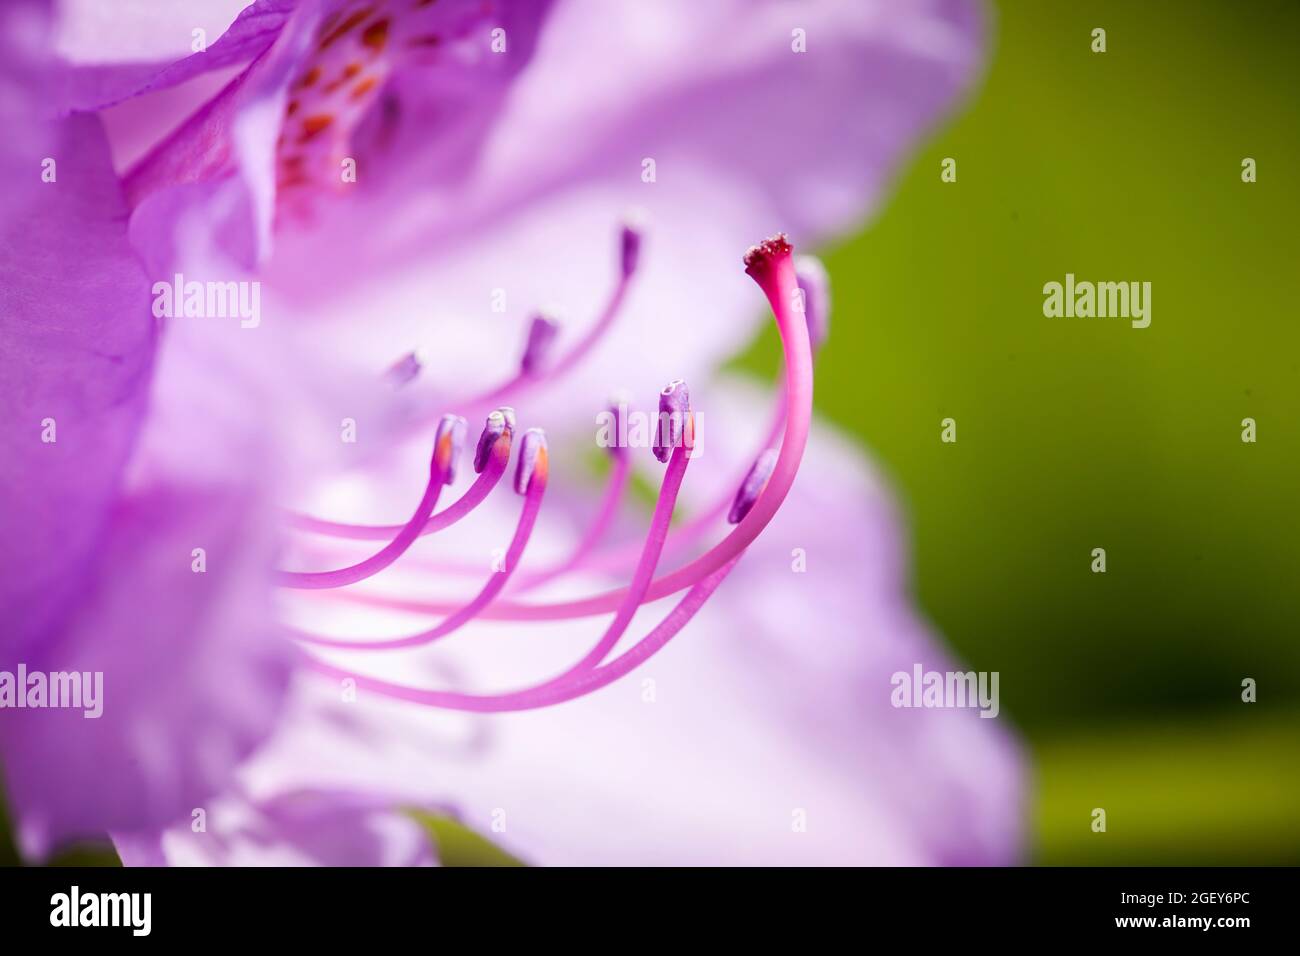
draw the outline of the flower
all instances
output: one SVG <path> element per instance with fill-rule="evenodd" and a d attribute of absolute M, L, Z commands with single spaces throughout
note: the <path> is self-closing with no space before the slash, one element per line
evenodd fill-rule
<path fill-rule="evenodd" d="M 938 658 L 893 579 L 866 594 L 834 575 L 819 579 L 823 607 L 847 598 L 845 620 L 885 622 L 874 646 L 838 635 L 836 668 L 772 669 L 788 653 L 788 605 L 746 631 L 775 653 L 696 659 L 694 708 L 651 728 L 613 690 L 680 632 L 730 636 L 761 600 L 795 592 L 789 582 L 747 570 L 791 494 L 811 428 L 812 341 L 823 339 L 829 302 L 815 272 L 797 268 L 783 235 L 752 248 L 744 263 L 774 312 L 787 354 L 775 426 L 716 456 L 724 476 L 687 527 L 670 528 L 676 502 L 715 455 L 705 420 L 728 401 L 711 370 L 747 336 L 756 299 L 735 273 L 738 247 L 778 222 L 816 242 L 856 223 L 902 150 L 970 76 L 977 26 L 968 5 L 807 5 L 794 28 L 781 5 L 512 4 L 258 0 L 206 51 L 165 64 L 50 63 L 15 29 L 16 68 L 32 62 L 69 116 L 36 123 L 39 104 L 16 100 L 48 137 L 7 147 L 5 165 L 28 170 L 42 148 L 58 154 L 60 180 L 27 185 L 5 228 L 9 243 L 44 215 L 49 238 L 15 258 L 14 308 L 21 422 L 59 399 L 60 454 L 42 454 L 29 430 L 6 441 L 33 551 L 0 596 L 32 611 L 19 650 L 50 668 L 102 668 L 108 697 L 102 727 L 33 711 L 0 728 L 0 749 L 26 850 L 37 856 L 68 837 L 111 829 L 127 860 L 296 861 L 416 860 L 402 806 L 435 806 L 473 819 L 504 785 L 518 827 L 500 839 L 536 861 L 682 859 L 1004 861 L 1016 853 L 1017 758 L 1005 739 L 960 715 L 872 715 L 881 666 Z M 618 448 L 594 518 L 574 452 L 612 383 L 645 397 L 671 376 L 654 441 L 666 469 L 644 541 L 627 541 L 625 493 L 647 457 Z M 628 786 L 578 787 L 598 766 L 553 734 L 577 718 L 608 730 L 604 766 L 653 751 L 655 774 L 621 772 Z M 625 820 L 654 782 L 663 790 L 663 826 L 701 814 L 688 842 L 640 841 Z M 888 537 L 867 513 L 848 510 L 825 546 L 869 562 Z M 456 544 L 486 583 L 467 594 L 453 567 L 431 583 L 416 555 L 427 542 Z M 149 108 L 164 91 L 204 97 L 182 125 L 159 136 Z M 231 284 L 259 306 L 236 323 L 200 313 Z M 517 506 L 508 545 L 483 568 L 484 526 Z M 718 449 L 753 429 L 753 403 L 725 414 Z M 455 473 L 471 415 L 484 417 L 471 477 Z M 584 328 L 537 309 L 552 298 L 597 317 Z M 38 755 L 74 741 L 85 762 L 40 766 Z M 108 164 L 136 138 L 151 144 L 118 179 Z M 738 830 L 718 825 L 720 811 L 752 788 Z M 701 773 L 692 739 L 714 743 L 719 773 Z M 710 549 L 702 547 L 735 499 L 735 528 Z M 402 609 L 422 616 L 417 629 L 377 634 Z M 95 416 L 110 417 L 103 454 L 85 437 Z M 423 756 L 376 766 L 365 756 L 413 747 Z M 521 679 L 542 648 L 568 662 Z M 805 830 L 772 825 L 776 808 L 814 820 Z M 644 224 L 614 225 L 633 198 L 647 209 Z M 678 603 L 652 625 L 641 606 L 671 596 Z M 807 733 L 830 724 L 842 730 L 808 754 Z M 68 315 L 51 324 L 39 309 L 62 293 Z M 789 40 L 792 29 L 825 46 L 806 58 Z M 612 228 L 618 244 L 610 283 L 600 267 Z M 214 69 L 234 72 L 214 95 L 198 82 Z M 91 773 L 114 784 L 92 801 L 82 785 Z M 360 849 L 354 835 L 376 825 L 389 835 Z M 491 653 L 500 632 L 530 649 Z M 782 767 L 807 798 L 777 791 Z M 860 472 L 836 496 L 865 498 Z M 858 104 L 844 92 L 860 81 L 874 96 Z M 514 496 L 497 488 L 514 457 Z M 768 681 L 771 710 L 748 699 Z M 468 735 L 429 746 L 449 726 Z M 419 502 L 392 525 L 398 500 Z M 712 781 L 703 802 L 691 779 Z"/>

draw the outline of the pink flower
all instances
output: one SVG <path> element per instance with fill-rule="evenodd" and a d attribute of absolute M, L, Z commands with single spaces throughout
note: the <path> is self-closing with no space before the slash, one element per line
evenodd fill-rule
<path fill-rule="evenodd" d="M 891 672 L 944 661 L 906 601 L 895 521 L 877 485 L 843 442 L 812 435 L 812 345 L 825 339 L 825 275 L 797 271 L 783 236 L 752 249 L 745 263 L 776 317 L 786 351 L 784 388 L 771 410 L 713 372 L 748 336 L 760 301 L 737 268 L 743 246 L 779 226 L 814 244 L 857 224 L 904 150 L 969 78 L 977 57 L 978 21 L 967 4 L 685 4 L 258 1 L 201 53 L 151 65 L 77 45 L 79 9 L 59 20 L 65 60 L 49 59 L 47 4 L 11 7 L 2 26 L 11 79 L 47 92 L 42 101 L 3 89 L 23 133 L 0 157 L 21 187 L 4 205 L 6 386 L 5 486 L 16 520 L 0 600 L 19 625 L 0 650 L 34 668 L 104 672 L 104 717 L 45 710 L 0 713 L 0 753 L 25 848 L 37 856 L 66 838 L 111 830 L 126 862 L 423 862 L 404 805 L 454 812 L 534 862 L 1005 862 L 1017 853 L 1020 776 L 1014 744 L 967 711 L 896 711 L 887 705 Z M 644 401 L 677 378 L 661 395 L 653 438 L 662 469 L 640 448 L 615 447 L 605 488 L 595 491 L 580 462 L 611 388 L 630 390 L 615 419 L 656 410 Z M 661 485 L 648 530 L 626 498 L 635 477 Z M 160 104 L 192 100 L 193 111 L 174 131 L 160 128 Z M 468 470 L 469 416 L 486 420 Z M 617 226 L 631 205 L 644 208 L 643 226 Z M 56 178 L 37 178 L 44 156 L 56 160 Z M 57 422 L 57 440 L 41 442 L 43 420 Z M 52 766 L 51 750 L 80 756 Z"/>

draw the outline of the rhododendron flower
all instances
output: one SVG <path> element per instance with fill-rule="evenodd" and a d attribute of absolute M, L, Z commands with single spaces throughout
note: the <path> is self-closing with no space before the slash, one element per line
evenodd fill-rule
<path fill-rule="evenodd" d="M 0 758 L 23 849 L 38 858 L 66 840 L 111 832 L 126 863 L 429 863 L 433 855 L 406 811 L 418 807 L 463 818 L 530 862 L 1008 862 L 1019 850 L 1020 773 L 1014 743 L 967 711 L 899 711 L 888 706 L 890 673 L 945 661 L 907 601 L 897 523 L 881 488 L 851 448 L 813 423 L 813 355 L 826 344 L 830 302 L 825 272 L 792 253 L 859 223 L 904 151 L 970 79 L 978 56 L 979 19 L 968 4 L 469 2 L 414 0 L 256 0 L 212 43 L 191 55 L 143 63 L 102 37 L 129 36 L 135 48 L 173 49 L 143 18 L 132 32 L 94 30 L 97 6 L 29 2 L 4 11 L 5 117 L 3 250 L 5 559 L 3 664 L 104 673 L 103 717 L 42 708 L 0 712 Z M 762 304 L 776 321 L 785 355 L 777 394 L 764 397 L 714 371 L 751 333 Z M 593 448 L 604 452 L 602 486 L 589 466 Z"/>

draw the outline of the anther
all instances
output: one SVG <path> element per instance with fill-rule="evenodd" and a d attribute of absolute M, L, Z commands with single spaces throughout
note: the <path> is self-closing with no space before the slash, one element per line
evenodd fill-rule
<path fill-rule="evenodd" d="M 631 276 L 638 266 L 643 229 L 642 218 L 638 213 L 630 213 L 625 217 L 622 228 L 620 240 L 620 263 L 622 276 L 626 278 Z"/>
<path fill-rule="evenodd" d="M 444 484 L 452 484 L 455 478 L 456 466 L 464 448 L 467 431 L 467 422 L 462 416 L 447 414 L 441 419 L 436 433 L 435 448 L 431 466 L 441 470 Z"/>
<path fill-rule="evenodd" d="M 528 331 L 525 349 L 521 361 L 521 370 L 524 376 L 533 376 L 540 372 L 548 357 L 559 331 L 559 324 L 552 316 L 545 313 L 538 313 L 533 319 Z"/>
<path fill-rule="evenodd" d="M 826 270 L 820 260 L 812 256 L 800 256 L 795 259 L 796 278 L 803 297 L 804 312 L 812 348 L 817 350 L 828 338 L 831 308 L 829 280 Z"/>
<path fill-rule="evenodd" d="M 777 452 L 773 449 L 767 449 L 759 455 L 736 492 L 727 520 L 732 524 L 737 524 L 742 521 L 752 508 L 768 482 L 778 458 Z"/>
<path fill-rule="evenodd" d="M 408 353 L 396 362 L 385 372 L 384 379 L 393 388 L 399 388 L 407 384 L 418 376 L 423 366 L 423 358 L 419 351 L 413 351 Z"/>
<path fill-rule="evenodd" d="M 682 444 L 690 408 L 688 388 L 683 380 L 673 380 L 661 392 L 659 398 L 659 412 L 653 451 L 659 462 L 667 462 L 671 455 L 672 450 Z"/>
<path fill-rule="evenodd" d="M 627 413 L 630 397 L 624 392 L 619 392 L 612 395 L 606 408 L 612 420 L 612 440 L 606 449 L 613 458 L 618 459 L 626 457 L 628 452 L 627 429 Z"/>
<path fill-rule="evenodd" d="M 526 494 L 534 480 L 545 482 L 548 472 L 548 458 L 547 445 L 544 432 L 539 428 L 529 428 L 522 436 L 515 478 L 515 491 L 521 495 Z"/>
<path fill-rule="evenodd" d="M 474 460 L 474 471 L 480 474 L 486 466 L 490 456 L 498 441 L 504 437 L 508 438 L 512 432 L 513 410 L 499 407 L 488 415 L 476 448 Z M 510 412 L 508 418 L 506 412 Z"/>

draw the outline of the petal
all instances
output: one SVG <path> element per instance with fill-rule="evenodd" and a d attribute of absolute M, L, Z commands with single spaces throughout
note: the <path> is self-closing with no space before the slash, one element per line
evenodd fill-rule
<path fill-rule="evenodd" d="M 0 549 L 0 609 L 9 624 L 0 640 L 0 648 L 9 651 L 39 641 L 63 613 L 99 535 L 143 412 L 155 337 L 147 281 L 127 242 L 124 204 L 97 118 L 82 115 L 49 126 L 30 114 L 6 128 L 26 130 L 25 138 L 0 150 L 0 160 L 7 183 L 0 226 L 0 254 L 4 275 L 0 285 L 0 362 L 6 370 L 0 389 L 5 415 L 0 431 L 0 489 L 4 498 L 4 537 L 13 544 Z M 42 182 L 42 162 L 53 161 L 54 182 Z"/>
<path fill-rule="evenodd" d="M 310 5 L 292 15 L 278 30 L 268 51 L 141 160 L 125 178 L 126 193 L 133 208 L 132 234 L 142 255 L 154 269 L 164 270 L 175 265 L 175 248 L 184 232 L 203 222 L 209 234 L 204 245 L 219 249 L 227 260 L 248 268 L 261 260 L 269 248 L 275 197 L 274 157 L 288 83 L 312 42 L 320 14 L 318 6 Z"/>
<path fill-rule="evenodd" d="M 331 194 L 340 190 L 339 160 L 344 154 L 368 166 L 365 140 L 388 139 L 381 117 L 367 127 L 368 136 L 349 142 L 354 120 L 343 123 L 344 111 L 355 113 L 356 87 L 363 79 L 374 90 L 359 102 L 376 102 L 381 80 L 387 102 L 402 100 L 407 117 L 406 128 L 418 127 L 427 138 L 431 130 L 454 156 L 453 167 L 469 162 L 483 136 L 484 118 L 495 119 L 504 87 L 526 58 L 546 0 L 513 4 L 497 19 L 491 10 L 466 1 L 433 7 L 370 11 L 393 35 L 385 49 L 347 52 L 360 41 L 355 28 L 341 43 L 331 43 L 326 14 L 348 12 L 343 2 L 300 5 L 290 12 L 284 3 L 250 6 L 232 28 L 230 49 L 225 51 L 226 36 L 210 51 L 180 62 L 136 94 L 190 79 L 213 64 L 227 66 L 260 42 L 266 52 L 139 162 L 127 178 L 128 195 L 135 208 L 161 202 L 163 209 L 137 213 L 147 217 L 149 231 L 176 231 L 176 206 L 205 209 L 228 256 L 247 266 L 261 263 L 270 251 L 271 224 L 283 189 L 292 189 L 301 174 L 289 174 L 278 164 L 280 159 L 304 160 L 304 151 L 323 147 L 325 167 L 313 185 Z M 407 21 L 429 19 L 447 33 L 449 49 L 458 38 L 477 55 L 469 61 L 452 49 L 440 54 L 432 66 L 417 64 L 403 82 L 404 67 L 422 55 L 412 52 Z M 514 49 L 509 59 L 488 54 L 489 24 L 501 22 L 512 30 Z M 290 82 L 298 98 L 317 97 L 296 119 L 290 120 Z M 299 218 L 312 216 L 316 197 L 309 196 L 305 208 L 288 207 Z M 320 111 L 328 128 L 299 129 L 300 122 L 320 119 Z M 305 79 L 327 68 L 331 74 L 317 83 Z M 397 141 L 394 156 L 411 152 L 404 140 Z M 281 149 L 297 144 L 298 154 L 281 157 Z M 330 99 L 320 99 L 322 87 L 334 89 Z M 362 70 L 368 73 L 334 75 L 336 70 Z"/>
<path fill-rule="evenodd" d="M 114 842 L 123 863 L 128 866 L 433 866 L 438 862 L 429 834 L 409 815 L 382 798 L 346 791 L 299 791 L 258 802 L 235 797 L 218 799 L 204 813 L 161 833 L 145 835 L 114 834 Z"/>
<path fill-rule="evenodd" d="M 177 85 L 204 73 L 247 63 L 270 47 L 296 4 L 296 0 L 232 0 L 188 2 L 145 0 L 110 5 L 83 0 L 62 0 L 58 23 L 57 48 L 67 64 L 60 74 L 57 101 L 60 112 L 100 110 L 128 98 Z M 196 29 L 216 39 L 199 52 L 191 51 Z"/>
<path fill-rule="evenodd" d="M 440 137 L 407 149 L 419 162 L 385 162 L 354 199 L 324 208 L 314 231 L 281 235 L 266 277 L 306 321 L 322 321 L 334 347 L 376 366 L 418 347 L 433 357 L 429 377 L 453 395 L 513 376 L 532 310 L 555 302 L 566 320 L 557 349 L 577 339 L 594 320 L 615 277 L 614 239 L 618 221 L 632 207 L 642 207 L 648 220 L 643 264 L 618 325 L 554 395 L 528 394 L 528 407 L 551 429 L 600 409 L 614 387 L 649 396 L 671 378 L 697 379 L 747 342 L 764 308 L 738 261 L 748 244 L 778 229 L 789 230 L 800 249 L 809 250 L 862 220 L 906 151 L 953 101 L 977 70 L 981 45 L 977 6 L 966 3 L 810 3 L 794 8 L 778 3 L 612 5 L 574 2 L 557 5 L 470 174 L 449 174 Z M 791 29 L 807 29 L 809 53 L 791 52 Z M 348 320 L 362 309 L 372 318 L 362 327 Z M 643 181 L 646 159 L 655 161 L 654 180 Z"/>
<path fill-rule="evenodd" d="M 38 858 L 63 840 L 113 830 L 157 828 L 184 817 L 216 791 L 270 730 L 278 715 L 289 673 L 289 648 L 274 622 L 267 583 L 272 553 L 271 526 L 254 501 L 226 491 L 143 490 L 114 506 L 109 530 L 60 639 L 25 660 L 28 671 L 102 673 L 102 716 L 87 718 L 81 709 L 20 709 L 7 711 L 0 725 L 0 753 L 24 851 Z M 197 548 L 204 549 L 205 570 L 196 572 Z M 17 662 L 6 660 L 4 669 L 13 672 Z"/>
<path fill-rule="evenodd" d="M 58 53 L 67 62 L 73 64 L 117 63 L 177 60 L 190 52 L 192 29 L 202 28 L 208 36 L 216 38 L 253 0 L 118 0 L 110 5 L 93 0 L 52 0 L 55 11 L 55 40 Z M 260 0 L 253 6 L 292 5 L 292 0 Z"/>
<path fill-rule="evenodd" d="M 436 712 L 367 696 L 351 701 L 329 682 L 304 676 L 283 729 L 246 771 L 262 793 L 310 786 L 367 787 L 412 801 L 437 802 L 526 861 L 547 864 L 1004 864 L 1021 853 L 1025 781 L 1021 755 L 1005 720 L 981 718 L 971 710 L 894 709 L 891 676 L 920 662 L 926 670 L 956 667 L 909 605 L 896 515 L 881 484 L 850 445 L 819 426 L 790 499 L 707 607 L 673 643 L 632 675 L 591 696 L 540 711 L 484 716 Z M 346 657 L 362 670 L 414 685 L 509 689 L 552 675 L 587 651 L 604 624 L 600 620 L 542 624 L 480 623 L 425 653 Z M 708 474 L 742 472 L 764 422 L 752 413 L 761 396 L 729 386 L 702 389 L 705 409 L 736 428 L 714 433 L 696 470 Z M 668 609 L 664 601 L 639 613 L 632 633 L 642 633 Z M 805 549 L 806 572 L 791 567 L 795 547 Z M 356 618 L 376 632 L 375 614 Z"/>

